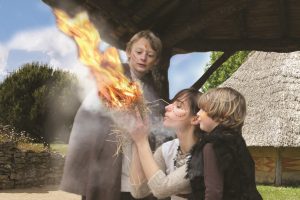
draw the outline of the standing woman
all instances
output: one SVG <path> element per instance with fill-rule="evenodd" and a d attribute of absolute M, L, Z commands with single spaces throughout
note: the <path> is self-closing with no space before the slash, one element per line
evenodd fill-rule
<path fill-rule="evenodd" d="M 96 93 L 86 98 L 77 112 L 74 122 L 70 138 L 68 151 L 64 168 L 64 172 L 61 184 L 61 189 L 65 191 L 81 195 L 82 199 L 91 200 L 121 200 L 134 199 L 130 196 L 128 172 L 128 164 L 121 154 L 114 156 L 117 151 L 117 146 L 116 142 L 110 142 L 117 140 L 116 135 L 112 134 L 112 127 L 114 123 L 111 118 L 102 111 L 97 94 Z M 128 57 L 128 64 L 124 66 L 126 75 L 134 80 L 140 81 L 146 101 L 152 101 L 158 98 L 153 87 L 154 83 L 151 71 L 154 66 L 158 64 L 162 48 L 161 40 L 150 31 L 146 30 L 135 34 L 127 44 L 126 52 Z"/>
<path fill-rule="evenodd" d="M 132 186 L 132 193 L 136 198 L 140 198 L 146 196 L 151 193 L 159 199 L 171 196 L 172 200 L 186 199 L 187 196 L 191 191 L 189 180 L 185 178 L 187 165 L 186 162 L 189 157 L 189 153 L 192 147 L 198 140 L 200 132 L 196 115 L 199 109 L 198 108 L 197 103 L 201 93 L 194 89 L 186 89 L 179 92 L 173 99 L 171 104 L 165 107 L 164 126 L 173 129 L 176 133 L 177 139 L 167 142 L 157 149 L 153 156 L 148 140 L 149 127 L 145 125 L 141 119 L 137 122 L 136 130 L 132 132 L 131 136 L 135 144 L 133 150 L 130 174 Z"/>

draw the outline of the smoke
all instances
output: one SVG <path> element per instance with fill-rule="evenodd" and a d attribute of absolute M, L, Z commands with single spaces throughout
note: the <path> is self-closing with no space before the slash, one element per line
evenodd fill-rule
<path fill-rule="evenodd" d="M 82 104 L 82 107 L 86 110 L 90 112 L 100 112 L 104 116 L 111 118 L 116 125 L 121 130 L 125 130 L 129 134 L 136 126 L 136 120 L 137 115 L 136 110 L 129 111 L 125 112 L 107 108 L 101 100 L 98 95 L 96 89 L 89 93 L 89 94 Z M 159 100 L 151 104 L 148 104 L 147 112 L 149 123 L 150 132 L 155 135 L 161 135 L 165 137 L 174 136 L 174 131 L 163 126 L 163 117 L 160 111 L 161 107 L 161 101 Z"/>

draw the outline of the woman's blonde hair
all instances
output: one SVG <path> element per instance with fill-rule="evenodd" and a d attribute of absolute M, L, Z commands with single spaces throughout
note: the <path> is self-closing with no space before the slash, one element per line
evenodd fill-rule
<path fill-rule="evenodd" d="M 135 34 L 130 40 L 127 44 L 126 47 L 126 52 L 131 52 L 132 47 L 135 42 L 142 38 L 144 38 L 148 40 L 152 48 L 156 53 L 156 60 L 159 60 L 161 55 L 162 49 L 162 43 L 160 39 L 160 38 L 157 37 L 152 31 L 148 30 L 144 30 Z"/>
<path fill-rule="evenodd" d="M 233 128 L 241 128 L 244 122 L 246 114 L 246 102 L 244 96 L 237 91 L 229 87 L 224 87 L 218 88 L 211 89 L 202 95 L 201 96 L 197 105 L 208 114 L 207 115 L 215 121 L 226 127 Z"/>

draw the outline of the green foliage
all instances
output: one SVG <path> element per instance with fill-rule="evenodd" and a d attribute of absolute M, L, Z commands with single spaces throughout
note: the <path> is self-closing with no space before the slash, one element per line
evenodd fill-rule
<path fill-rule="evenodd" d="M 245 60 L 250 52 L 251 51 L 239 51 L 234 54 L 215 71 L 206 82 L 203 87 L 203 91 L 206 91 L 211 88 L 214 88 L 221 84 L 231 76 L 241 65 Z M 210 61 L 208 65 L 206 66 L 206 70 L 224 53 L 220 52 L 212 52 L 210 56 Z"/>
<path fill-rule="evenodd" d="M 8 124 L 14 127 L 18 131 L 26 131 L 39 142 L 44 142 L 48 143 L 54 140 L 57 129 L 65 131 L 62 132 L 69 132 L 75 113 L 79 106 L 80 102 L 77 96 L 78 84 L 76 77 L 70 73 L 59 70 L 55 70 L 47 65 L 42 65 L 38 63 L 32 63 L 30 64 L 26 64 L 6 78 L 0 86 L 0 122 L 3 124 Z"/>
<path fill-rule="evenodd" d="M 275 200 L 273 199 L 280 200 L 294 200 L 299 199 L 300 195 L 300 188 L 298 187 L 283 187 L 265 186 L 261 186 L 263 185 L 257 187 L 264 200 Z"/>

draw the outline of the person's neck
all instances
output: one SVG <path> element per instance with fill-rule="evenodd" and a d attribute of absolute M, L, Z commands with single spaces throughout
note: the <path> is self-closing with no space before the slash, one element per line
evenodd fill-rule
<path fill-rule="evenodd" d="M 147 73 L 142 73 L 138 72 L 135 70 L 131 68 L 130 69 L 131 76 L 133 80 L 139 80 Z"/>
<path fill-rule="evenodd" d="M 216 127 L 219 126 L 219 123 L 215 122 L 216 123 L 212 126 L 211 127 L 209 132 L 207 133 L 210 133 L 215 130 Z"/>
<path fill-rule="evenodd" d="M 178 140 L 179 138 L 179 143 L 181 151 L 185 154 L 189 152 L 194 144 L 195 144 L 197 140 L 195 135 L 194 134 L 194 129 L 192 126 L 190 129 L 182 131 L 178 131 L 177 134 Z"/>

